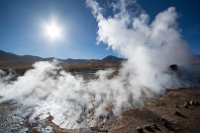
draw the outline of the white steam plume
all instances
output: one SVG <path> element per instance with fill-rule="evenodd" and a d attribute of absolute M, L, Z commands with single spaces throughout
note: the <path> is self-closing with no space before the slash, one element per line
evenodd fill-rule
<path fill-rule="evenodd" d="M 32 69 L 27 71 L 24 76 L 20 76 L 17 80 L 10 83 L 7 83 L 3 77 L 0 78 L 0 84 L 1 88 L 0 95 L 4 97 L 0 101 L 5 101 L 11 99 L 15 99 L 27 105 L 34 106 L 35 112 L 32 116 L 32 119 L 39 115 L 41 119 L 47 118 L 49 114 L 54 117 L 53 122 L 64 128 L 79 128 L 87 126 L 93 126 L 101 120 L 106 120 L 106 116 L 114 115 L 118 115 L 124 110 L 140 105 L 147 99 L 161 93 L 167 88 L 171 87 L 175 88 L 192 85 L 192 82 L 186 82 L 184 76 L 184 70 L 188 71 L 191 67 L 189 61 L 191 55 L 187 48 L 186 43 L 181 37 L 176 22 L 177 14 L 174 7 L 171 7 L 157 15 L 155 19 L 151 23 L 148 14 L 144 13 L 140 13 L 138 16 L 130 14 L 127 10 L 127 5 L 135 3 L 121 0 L 117 5 L 113 4 L 115 8 L 119 8 L 119 12 L 107 18 L 102 14 L 103 10 L 96 1 L 91 0 L 87 0 L 86 3 L 92 10 L 92 12 L 96 19 L 98 24 L 98 41 L 105 43 L 120 54 L 128 59 L 120 69 L 118 74 L 111 79 L 107 77 L 112 74 L 113 70 L 98 71 L 96 74 L 98 78 L 87 82 L 79 75 L 74 76 L 66 72 L 59 67 L 57 62 L 39 62 L 34 64 Z M 170 70 L 169 67 L 172 64 L 177 64 L 180 69 L 179 74 Z"/>

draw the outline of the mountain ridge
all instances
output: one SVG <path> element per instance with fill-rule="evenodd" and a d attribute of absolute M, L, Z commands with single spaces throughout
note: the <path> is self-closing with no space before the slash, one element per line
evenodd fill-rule
<path fill-rule="evenodd" d="M 75 59 L 69 58 L 65 59 L 61 59 L 53 57 L 49 57 L 45 58 L 39 56 L 29 55 L 18 55 L 10 52 L 6 52 L 2 50 L 0 50 L 0 62 L 18 63 L 33 64 L 34 62 L 41 61 L 51 61 L 55 59 L 56 59 L 64 63 L 85 63 L 89 61 L 94 61 L 111 62 L 120 62 L 125 59 L 121 58 L 111 55 L 109 55 L 102 59 Z"/>

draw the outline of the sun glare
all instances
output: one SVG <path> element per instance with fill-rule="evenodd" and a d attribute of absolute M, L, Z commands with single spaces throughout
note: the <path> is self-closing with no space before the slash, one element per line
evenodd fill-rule
<path fill-rule="evenodd" d="M 63 32 L 63 28 L 59 22 L 55 20 L 51 20 L 51 21 L 44 24 L 43 27 L 45 37 L 49 40 L 48 41 L 54 42 L 59 41 L 63 38 L 64 33 Z"/>

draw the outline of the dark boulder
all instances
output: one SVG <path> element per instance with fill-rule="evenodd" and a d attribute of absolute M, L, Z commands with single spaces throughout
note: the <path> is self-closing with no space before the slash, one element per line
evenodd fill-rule
<path fill-rule="evenodd" d="M 178 66 L 175 64 L 173 64 L 169 66 L 169 69 L 173 71 L 178 71 Z"/>
<path fill-rule="evenodd" d="M 137 127 L 136 129 L 138 133 L 144 133 L 143 128 L 141 127 Z"/>

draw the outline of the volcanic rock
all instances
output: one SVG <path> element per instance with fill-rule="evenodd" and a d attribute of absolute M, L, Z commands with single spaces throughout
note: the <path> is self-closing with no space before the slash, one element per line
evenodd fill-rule
<path fill-rule="evenodd" d="M 177 71 L 178 71 L 178 66 L 175 64 L 173 64 L 169 66 L 170 70 Z"/>
<path fill-rule="evenodd" d="M 189 107 L 189 103 L 187 102 L 185 102 L 183 106 L 184 108 L 188 108 Z"/>
<path fill-rule="evenodd" d="M 143 128 L 146 129 L 147 131 L 154 132 L 156 131 L 149 125 L 147 125 Z"/>
<path fill-rule="evenodd" d="M 136 129 L 138 133 L 144 133 L 143 130 L 143 128 L 141 127 L 137 127 Z"/>

